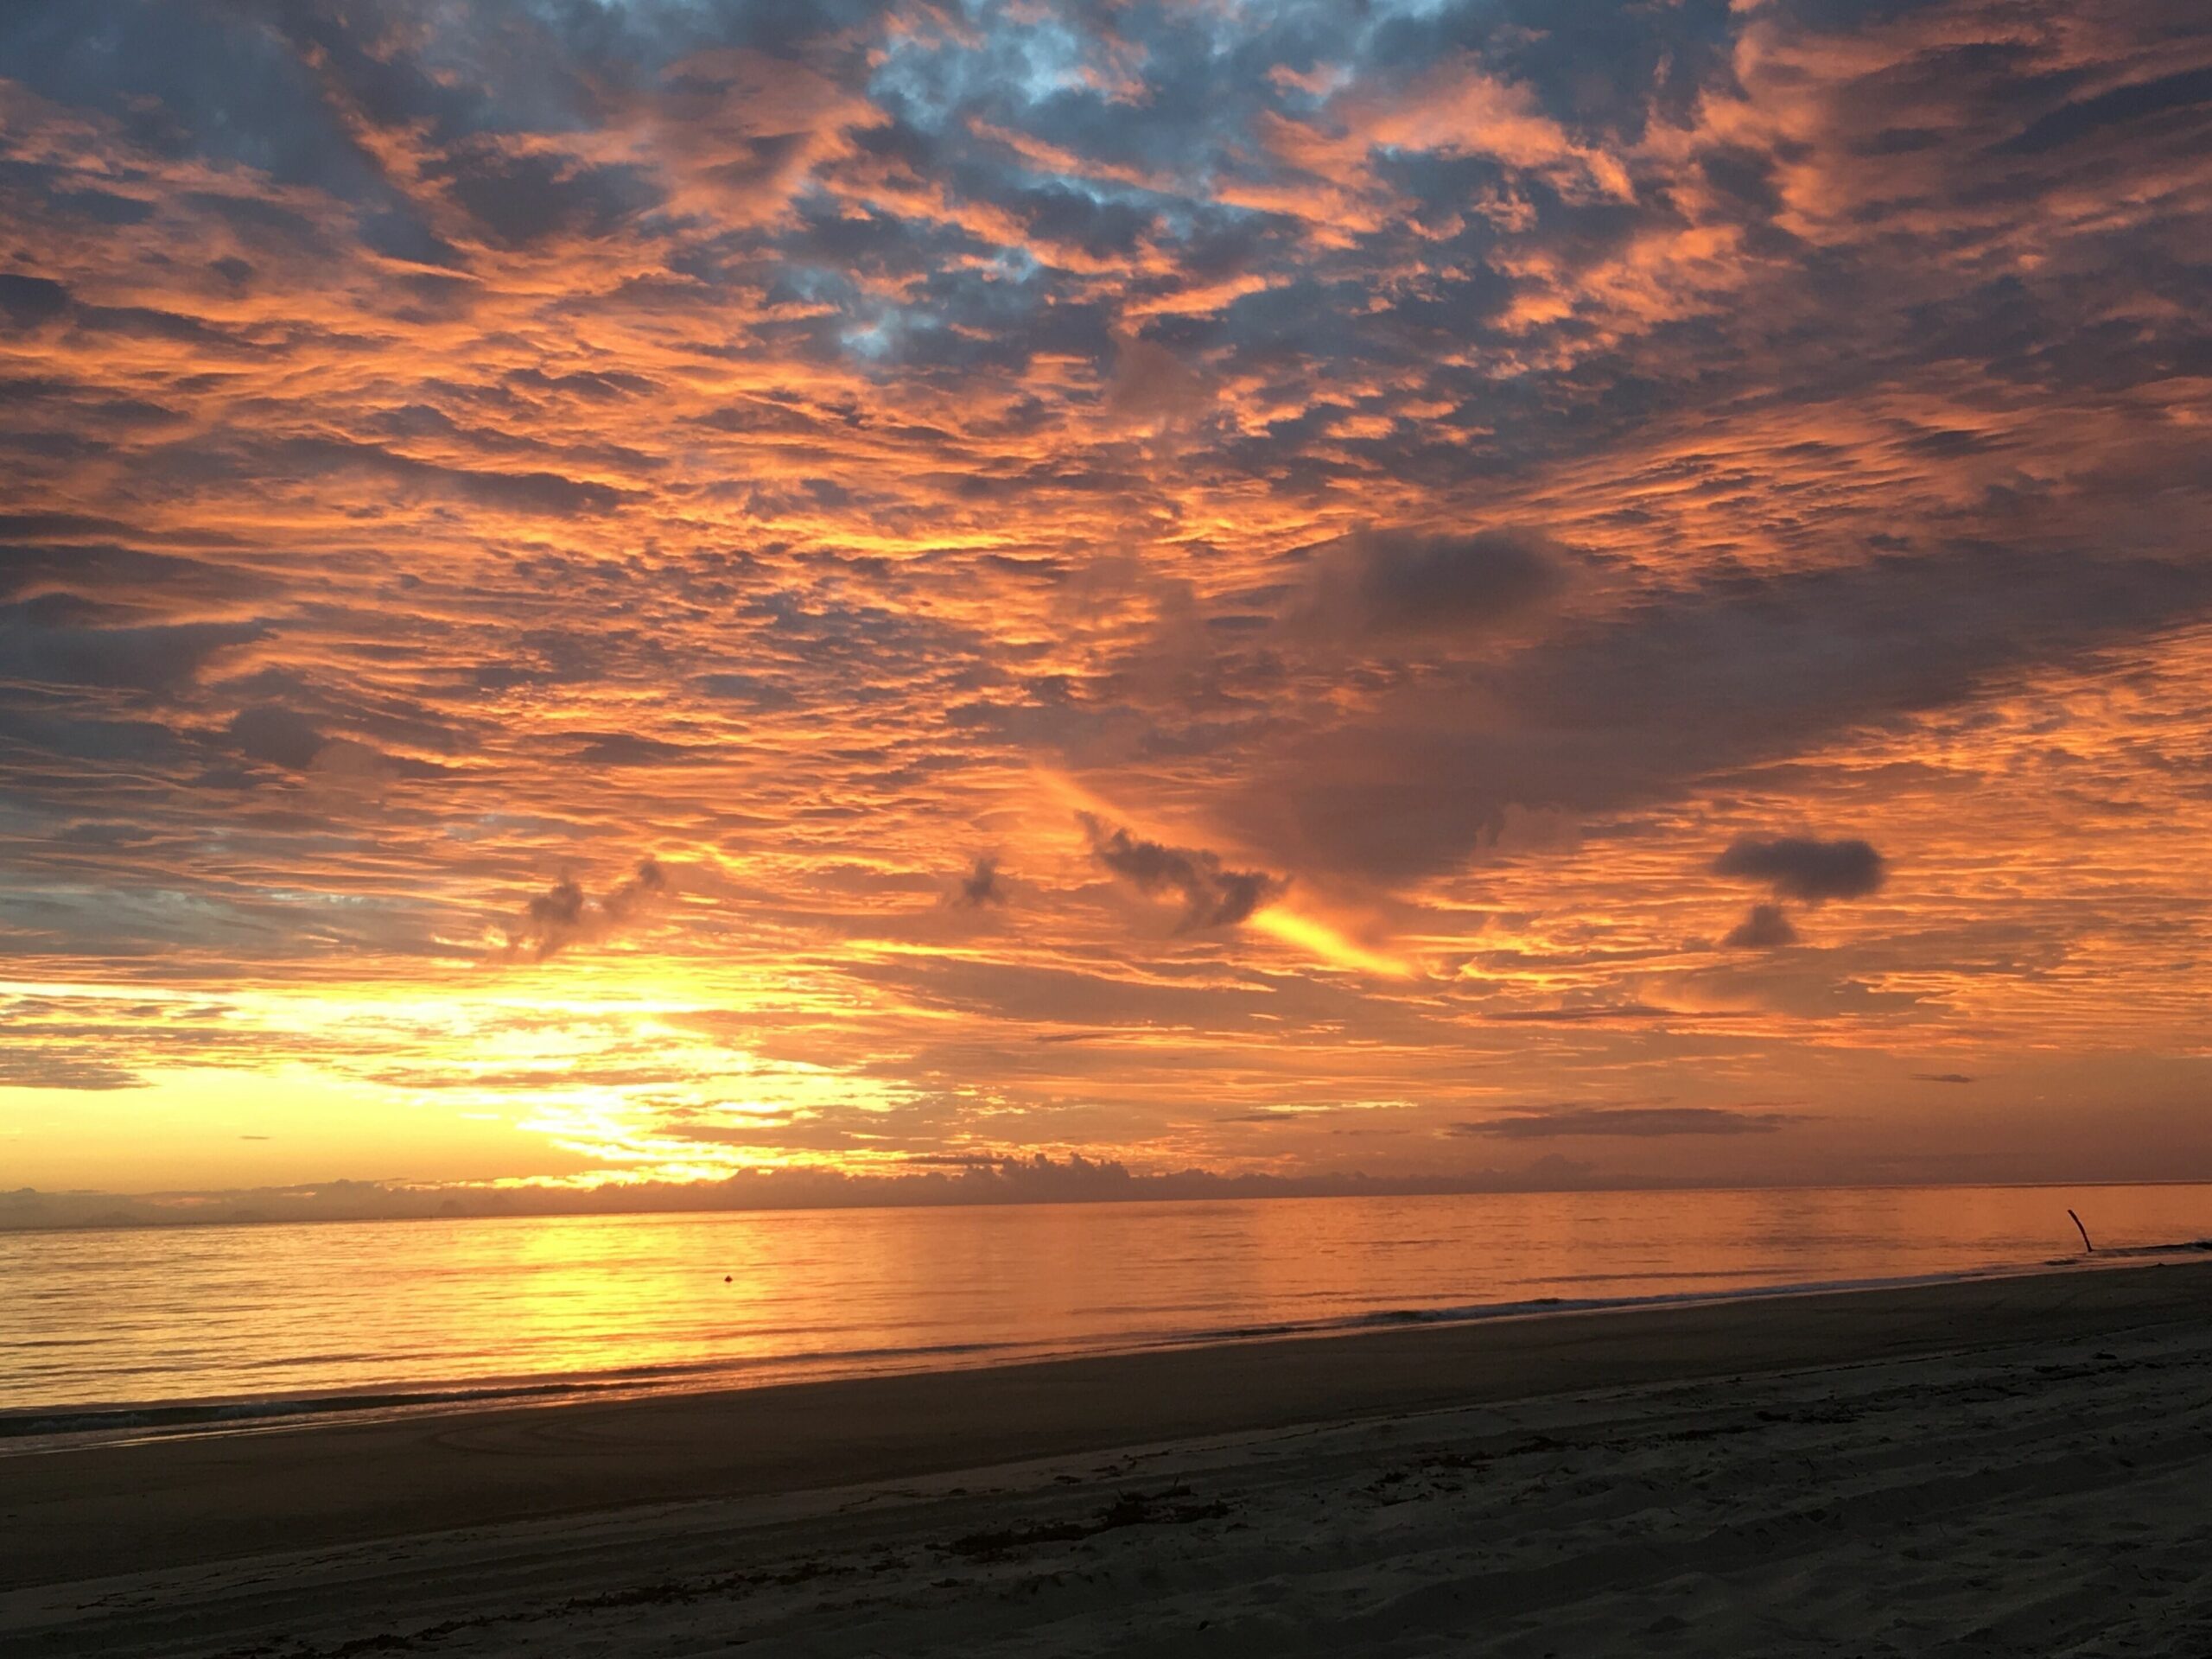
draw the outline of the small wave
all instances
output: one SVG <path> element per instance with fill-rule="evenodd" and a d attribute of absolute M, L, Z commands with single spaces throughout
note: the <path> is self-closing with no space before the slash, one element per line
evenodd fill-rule
<path fill-rule="evenodd" d="M 2093 1256 L 2076 1255 L 2034 1264 L 1998 1265 L 1910 1275 L 1709 1287 L 1701 1289 L 1616 1296 L 1541 1296 L 1507 1301 L 1373 1310 L 1327 1319 L 1243 1325 L 1158 1335 L 1121 1344 L 1124 1348 L 1198 1345 L 1207 1343 L 1342 1334 L 1381 1328 L 1460 1324 L 1561 1313 L 1623 1311 L 1881 1289 L 1898 1289 L 2011 1277 L 2042 1268 L 2094 1266 L 2107 1258 L 2168 1256 L 2212 1249 L 2212 1240 L 2100 1250 Z"/>
<path fill-rule="evenodd" d="M 1999 1279 L 2023 1272 L 2212 1252 L 2209 1239 L 2109 1249 L 2041 1262 L 1902 1276 L 1737 1286 L 1614 1296 L 1541 1296 L 1460 1305 L 1377 1308 L 1308 1319 L 1132 1331 L 1057 1342 L 963 1342 L 783 1351 L 568 1375 L 267 1397 L 0 1409 L 0 1446 L 35 1452 L 43 1446 L 275 1428 L 314 1421 L 703 1391 L 910 1371 L 946 1365 L 1005 1363 L 1510 1319 L 1555 1314 L 1633 1310 Z"/>
<path fill-rule="evenodd" d="M 428 1409 L 537 1403 L 608 1395 L 686 1392 L 716 1383 L 736 1384 L 758 1375 L 827 1376 L 860 1375 L 899 1364 L 910 1368 L 942 1361 L 1009 1351 L 1010 1344 L 970 1342 L 855 1349 L 797 1351 L 700 1362 L 678 1362 L 555 1377 L 251 1399 L 191 1401 L 0 1410 L 0 1443 L 68 1437 L 76 1440 L 277 1427 L 313 1419 L 414 1413 Z"/>
<path fill-rule="evenodd" d="M 276 1400 L 198 1402 L 119 1407 L 0 1412 L 0 1440 L 134 1430 L 184 1429 L 238 1425 L 313 1414 L 393 1410 L 427 1406 L 486 1403 L 578 1393 L 593 1386 L 569 1382 L 549 1382 L 485 1389 L 396 1391 L 330 1396 L 304 1396 Z"/>

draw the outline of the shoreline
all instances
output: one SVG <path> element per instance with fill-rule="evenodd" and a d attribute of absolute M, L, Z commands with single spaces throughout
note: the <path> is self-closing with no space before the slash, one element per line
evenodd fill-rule
<path fill-rule="evenodd" d="M 1874 1289 L 1832 1290 L 1481 1319 L 721 1390 L 313 1424 L 275 1433 L 199 1434 L 59 1448 L 9 1459 L 0 1510 L 0 1590 L 203 1564 L 249 1555 L 730 1498 L 770 1497 L 1318 1423 L 1344 1423 L 1721 1376 L 1747 1376 L 2084 1338 L 2212 1319 L 2212 1262 L 2184 1261 L 2017 1274 Z"/>
<path fill-rule="evenodd" d="M 746 1393 L 760 1389 L 1192 1351 L 1248 1343 L 1332 1339 L 1378 1332 L 1885 1291 L 2051 1274 L 2120 1270 L 2158 1262 L 2183 1264 L 2212 1250 L 2209 1240 L 2116 1249 L 2099 1255 L 1897 1276 L 1770 1283 L 1618 1296 L 1546 1295 L 1504 1302 L 1380 1308 L 1331 1319 L 1132 1335 L 1086 1346 L 980 1344 L 849 1353 L 809 1354 L 590 1372 L 388 1381 L 344 1390 L 248 1396 L 200 1396 L 0 1408 L 0 1467 L 10 1459 L 99 1446 L 129 1446 L 193 1436 L 273 1433 L 516 1409 L 535 1409 Z"/>

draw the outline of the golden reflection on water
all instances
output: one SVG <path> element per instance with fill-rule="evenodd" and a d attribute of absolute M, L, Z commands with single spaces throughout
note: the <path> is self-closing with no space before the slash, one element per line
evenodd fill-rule
<path fill-rule="evenodd" d="M 1526 1194 L 539 1218 L 0 1235 L 0 1279 L 11 1293 L 0 1332 L 0 1408 L 320 1394 L 526 1379 L 614 1377 L 649 1387 L 962 1363 L 1339 1321 L 1395 1311 L 1719 1292 L 1755 1286 L 1901 1277 L 2072 1257 L 2079 1249 L 2065 1211 L 2080 1208 L 2103 1248 L 2212 1236 L 2212 1186 Z"/>

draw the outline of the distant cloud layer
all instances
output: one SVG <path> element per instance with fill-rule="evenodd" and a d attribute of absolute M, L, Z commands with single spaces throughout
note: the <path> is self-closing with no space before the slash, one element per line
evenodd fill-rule
<path fill-rule="evenodd" d="M 1459 1124 L 1456 1128 L 1460 1135 L 1510 1140 L 1567 1137 L 1659 1137 L 1688 1135 L 1732 1135 L 1775 1132 L 1794 1121 L 1789 1115 L 1772 1112 L 1749 1113 L 1701 1107 L 1647 1106 L 1643 1107 L 1567 1107 L 1515 1114 L 1491 1120 Z"/>
<path fill-rule="evenodd" d="M 41 1185 L 261 1187 L 355 1173 L 679 1182 L 796 1163 L 863 1173 L 931 1155 L 1440 1178 L 1573 1134 L 1613 1173 L 1672 1179 L 2072 1175 L 2112 1147 L 2208 1176 L 2202 1127 L 2212 658 L 2211 29 L 2181 0 L 1809 0 L 944 10 L 851 0 L 762 5 L 18 0 L 0 19 L 0 1165 Z M 1678 1102 L 1624 1116 L 1513 1115 L 1515 1100 Z"/>

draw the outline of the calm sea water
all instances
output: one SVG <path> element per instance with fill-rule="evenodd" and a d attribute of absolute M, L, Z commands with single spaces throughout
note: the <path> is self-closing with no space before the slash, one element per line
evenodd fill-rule
<path fill-rule="evenodd" d="M 1482 1195 L 448 1221 L 0 1235 L 0 1444 L 54 1433 L 178 1429 L 315 1411 L 402 1408 L 437 1400 L 709 1386 L 1194 1342 L 1262 1332 L 1323 1331 L 1414 1317 L 1473 1318 L 1544 1306 L 1701 1295 L 1999 1270 L 2079 1255 L 2068 1207 L 2081 1211 L 2101 1250 L 2212 1238 L 2212 1185 Z"/>

